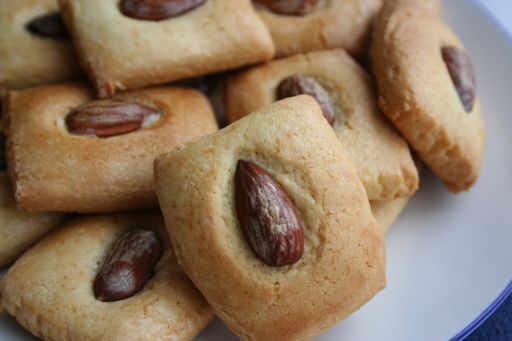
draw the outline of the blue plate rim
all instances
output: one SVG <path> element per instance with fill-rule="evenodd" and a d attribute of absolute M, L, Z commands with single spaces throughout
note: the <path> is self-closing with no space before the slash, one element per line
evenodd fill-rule
<path fill-rule="evenodd" d="M 491 304 L 477 317 L 467 326 L 449 341 L 462 341 L 472 333 L 486 321 L 501 305 L 512 293 L 512 279 L 505 288 Z"/>

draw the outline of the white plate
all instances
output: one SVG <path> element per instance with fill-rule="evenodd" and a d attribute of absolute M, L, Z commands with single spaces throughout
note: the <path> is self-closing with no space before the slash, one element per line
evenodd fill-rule
<path fill-rule="evenodd" d="M 422 177 L 421 189 L 387 237 L 388 253 L 388 287 L 369 303 L 349 318 L 316 339 L 321 341 L 334 340 L 366 341 L 371 340 L 415 341 L 448 340 L 470 325 L 503 291 L 512 278 L 512 208 L 512 100 L 512 41 L 474 1 L 448 0 L 445 4 L 446 18 L 462 39 L 470 53 L 476 67 L 480 94 L 488 136 L 486 159 L 480 180 L 468 194 L 452 195 L 429 172 Z M 0 321 L 0 340 L 31 340 L 34 339 L 14 323 L 12 318 L 2 317 Z M 237 340 L 217 319 L 197 340 Z"/>

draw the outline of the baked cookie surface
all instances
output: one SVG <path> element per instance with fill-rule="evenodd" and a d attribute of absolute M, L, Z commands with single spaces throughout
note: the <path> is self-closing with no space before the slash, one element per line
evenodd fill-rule
<path fill-rule="evenodd" d="M 417 190 L 419 178 L 407 144 L 390 124 L 378 109 L 377 98 L 372 81 L 362 68 L 358 65 L 341 49 L 317 51 L 276 60 L 241 72 L 230 79 L 227 84 L 225 97 L 228 120 L 232 122 L 276 100 L 281 82 L 291 76 L 300 75 L 311 77 L 325 90 L 333 107 L 334 117 L 333 130 L 346 148 L 356 166 L 359 175 L 365 187 L 370 200 L 389 200 L 399 197 L 410 196 Z"/>
<path fill-rule="evenodd" d="M 224 70 L 271 59 L 274 53 L 274 47 L 270 36 L 264 24 L 254 11 L 249 0 L 226 1 L 220 0 L 209 0 L 185 13 L 159 21 L 138 19 L 124 15 L 121 10 L 122 2 L 115 0 L 59 0 L 62 12 L 73 37 L 75 46 L 79 53 L 81 63 L 95 86 L 100 97 L 105 97 L 121 90 L 140 88 L 144 86 L 172 81 Z"/>
<path fill-rule="evenodd" d="M 62 37 L 60 32 L 65 29 L 58 13 L 58 8 L 56 0 L 0 0 L 0 55 L 0 95 L 1 88 L 12 89 L 18 89 L 31 86 L 74 79 L 81 75 L 77 58 L 74 54 L 70 38 Z M 42 18 L 49 16 L 51 22 L 41 23 Z M 62 26 L 58 29 L 53 26 L 60 21 Z M 47 36 L 40 35 L 46 32 Z"/>
<path fill-rule="evenodd" d="M 368 43 L 371 22 L 381 7 L 382 0 L 330 0 L 308 1 L 317 4 L 302 15 L 296 14 L 283 14 L 272 10 L 273 7 L 294 7 L 289 4 L 277 5 L 271 3 L 279 2 L 283 3 L 287 1 L 254 1 L 256 10 L 269 29 L 276 47 L 276 56 L 280 57 L 287 56 L 297 53 L 323 49 L 341 47 L 355 55 L 362 55 Z M 303 6 L 296 7 L 309 7 L 307 5 Z"/>
<path fill-rule="evenodd" d="M 385 252 L 382 234 L 372 217 L 367 197 L 350 158 L 323 117 L 317 103 L 312 97 L 302 95 L 277 102 L 232 124 L 218 132 L 186 144 L 156 159 L 155 170 L 158 197 L 177 257 L 187 273 L 225 324 L 243 340 L 290 340 L 311 338 L 356 310 L 385 286 Z M 267 266 L 253 251 L 240 226 L 235 200 L 235 173 L 240 160 L 252 162 L 268 172 L 289 196 L 303 227 L 303 254 L 296 263 L 280 267 Z M 268 213 L 276 212 L 269 208 Z"/>
<path fill-rule="evenodd" d="M 0 267 L 7 265 L 11 263 L 34 243 L 65 219 L 64 214 L 52 213 L 46 213 L 30 214 L 21 212 L 17 209 L 11 188 L 11 184 L 5 172 L 0 170 Z"/>
<path fill-rule="evenodd" d="M 166 236 L 163 221 L 159 213 L 142 213 L 137 214 L 92 216 L 73 219 L 34 246 L 13 265 L 3 279 L 0 286 L 3 304 L 8 313 L 15 316 L 18 322 L 36 336 L 50 340 L 190 340 L 202 330 L 213 318 L 211 309 L 177 263 Z M 114 241 L 126 232 L 134 229 L 142 229 L 156 232 L 164 250 L 160 259 L 154 268 L 154 273 L 141 290 L 133 296 L 116 302 L 101 302 L 94 297 L 93 282 L 100 266 Z"/>
<path fill-rule="evenodd" d="M 217 130 L 217 125 L 209 103 L 203 95 L 195 90 L 166 87 L 142 90 L 122 94 L 108 101 L 93 101 L 92 92 L 87 86 L 79 84 L 67 84 L 41 87 L 17 92 L 11 92 L 7 100 L 5 113 L 8 168 L 14 187 L 14 193 L 18 207 L 28 211 L 104 212 L 157 207 L 157 200 L 154 190 L 152 164 L 155 157 L 188 140 Z M 102 107 L 114 114 L 118 102 L 143 105 L 146 110 L 158 111 L 158 119 L 132 132 L 110 137 L 98 137 L 71 133 L 68 118 L 82 108 L 81 112 L 97 113 Z M 89 117 L 91 124 L 85 125 L 81 120 L 74 120 L 74 129 L 95 127 L 95 117 Z M 131 121 L 127 120 L 127 124 L 107 126 L 100 132 L 109 133 L 112 129 L 130 128 Z M 94 109 L 89 106 L 98 104 L 99 108 Z M 113 119 L 120 119 L 113 114 Z"/>
<path fill-rule="evenodd" d="M 485 140 L 484 127 L 474 81 L 474 73 L 468 55 L 459 39 L 439 16 L 439 11 L 435 5 L 439 1 L 433 1 L 431 6 L 426 6 L 423 1 L 411 0 L 403 0 L 395 2 L 391 1 L 385 5 L 375 27 L 372 47 L 373 67 L 378 83 L 381 108 L 418 154 L 443 181 L 449 190 L 456 192 L 467 190 L 476 182 L 482 164 Z M 447 55 L 445 51 L 451 51 L 451 55 Z"/>
<path fill-rule="evenodd" d="M 391 227 L 395 222 L 405 208 L 410 198 L 404 197 L 405 198 L 400 198 L 389 201 L 374 201 L 370 202 L 372 213 L 378 225 L 384 233 L 387 233 Z"/>

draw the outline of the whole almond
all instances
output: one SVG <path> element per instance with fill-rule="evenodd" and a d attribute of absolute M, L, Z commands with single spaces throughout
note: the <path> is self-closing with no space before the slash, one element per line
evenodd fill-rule
<path fill-rule="evenodd" d="M 57 11 L 52 13 L 48 14 L 37 17 L 31 20 L 26 26 L 27 30 L 33 34 L 44 38 L 63 39 L 69 39 L 69 34 L 61 16 Z"/>
<path fill-rule="evenodd" d="M 69 114 L 66 119 L 66 124 L 69 132 L 78 135 L 84 135 L 100 137 L 110 137 L 125 134 L 139 130 L 150 117 L 155 117 L 159 114 L 158 110 L 136 103 L 113 99 L 94 101 L 78 108 Z"/>
<path fill-rule="evenodd" d="M 175 17 L 190 11 L 203 4 L 207 1 L 205 0 L 122 0 L 120 6 L 122 14 L 135 19 L 154 21 L 159 21 Z"/>
<path fill-rule="evenodd" d="M 162 254 L 162 248 L 155 233 L 151 231 L 139 230 L 135 230 L 126 233 L 118 239 L 112 246 L 102 266 L 95 279 L 93 287 L 96 298 L 101 301 L 111 302 L 128 298 L 136 294 L 143 286 L 152 273 L 155 265 Z"/>
<path fill-rule="evenodd" d="M 459 96 L 461 102 L 466 112 L 471 112 L 473 107 L 476 95 L 476 81 L 475 72 L 469 56 L 465 51 L 454 47 L 442 47 L 442 57 L 446 65 L 455 88 Z"/>
<path fill-rule="evenodd" d="M 319 6 L 322 0 L 253 0 L 253 2 L 263 5 L 271 11 L 278 14 L 287 15 L 298 16 L 302 16 L 306 15 L 310 13 Z"/>
<path fill-rule="evenodd" d="M 333 126 L 335 122 L 335 110 L 329 95 L 327 92 L 313 77 L 305 75 L 293 75 L 282 80 L 278 85 L 276 92 L 277 99 L 282 99 L 303 94 L 309 95 L 316 99 L 322 110 L 324 116 L 330 125 Z"/>
<path fill-rule="evenodd" d="M 235 176 L 235 196 L 237 217 L 244 234 L 252 249 L 261 260 L 269 266 L 278 267 L 294 263 L 301 258 L 304 248 L 303 228 L 296 209 L 288 195 L 267 171 L 249 161 L 239 160 L 237 166 Z"/>

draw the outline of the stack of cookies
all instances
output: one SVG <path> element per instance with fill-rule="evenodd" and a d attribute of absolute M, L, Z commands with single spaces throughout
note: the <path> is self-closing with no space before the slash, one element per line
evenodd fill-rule
<path fill-rule="evenodd" d="M 423 162 L 454 192 L 469 190 L 478 178 L 484 151 L 484 131 L 471 61 L 460 41 L 441 18 L 441 3 L 435 0 L 0 0 L 0 96 L 2 103 L 2 153 L 0 180 L 0 266 L 12 265 L 0 283 L 2 307 L 36 337 L 53 340 L 191 340 L 217 316 L 242 340 L 304 340 L 320 334 L 358 309 L 386 286 L 384 232 L 391 226 L 419 185 L 418 166 Z"/>

